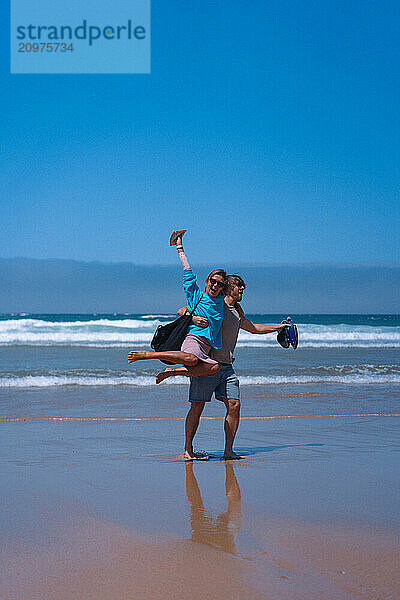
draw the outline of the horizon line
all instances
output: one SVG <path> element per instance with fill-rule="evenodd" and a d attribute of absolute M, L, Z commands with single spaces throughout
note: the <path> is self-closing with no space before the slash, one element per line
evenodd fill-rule
<path fill-rule="evenodd" d="M 230 264 L 241 267 L 330 267 L 353 268 L 379 267 L 384 268 L 400 268 L 400 262 L 369 261 L 363 262 L 344 261 L 336 262 L 287 262 L 277 263 L 261 262 L 253 263 L 232 261 Z M 140 267 L 157 268 L 170 268 L 175 266 L 173 263 L 139 263 L 125 260 L 117 261 L 94 260 L 67 258 L 59 258 L 55 257 L 47 258 L 42 258 L 23 256 L 15 256 L 11 257 L 0 257 L 0 261 L 11 261 L 15 260 L 41 262 L 70 262 L 91 265 L 108 265 L 106 266 L 130 265 Z M 204 268 L 209 268 L 209 263 L 192 262 L 193 266 Z M 175 264 L 179 267 L 179 262 Z"/>

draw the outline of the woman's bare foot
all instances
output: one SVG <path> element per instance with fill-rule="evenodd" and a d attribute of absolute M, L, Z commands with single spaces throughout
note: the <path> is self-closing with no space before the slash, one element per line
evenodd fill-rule
<path fill-rule="evenodd" d="M 160 383 L 164 380 L 172 376 L 185 376 L 189 377 L 191 376 L 191 372 L 186 368 L 188 367 L 181 366 L 183 367 L 174 368 L 176 369 L 167 368 L 162 372 L 159 373 L 156 377 L 156 384 Z"/>
<path fill-rule="evenodd" d="M 128 353 L 128 363 L 131 363 L 140 360 L 147 359 L 152 357 L 153 352 L 144 350 L 142 351 L 132 351 Z"/>
<path fill-rule="evenodd" d="M 164 371 L 159 373 L 156 377 L 156 384 L 158 384 L 160 383 L 169 377 L 174 375 L 174 369 L 170 368 L 166 368 Z"/>

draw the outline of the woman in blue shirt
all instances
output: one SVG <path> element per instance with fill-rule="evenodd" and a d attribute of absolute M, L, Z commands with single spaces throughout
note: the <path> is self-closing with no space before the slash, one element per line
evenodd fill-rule
<path fill-rule="evenodd" d="M 198 288 L 196 277 L 191 269 L 183 249 L 182 237 L 178 236 L 173 242 L 176 246 L 183 269 L 183 284 L 190 312 L 195 308 L 194 314 L 207 319 L 208 323 L 206 327 L 200 327 L 192 323 L 180 351 L 153 352 L 149 351 L 131 351 L 128 355 L 128 362 L 131 363 L 139 360 L 160 359 L 176 364 L 181 364 L 187 367 L 190 373 L 193 368 L 193 375 L 213 375 L 219 371 L 219 364 L 209 356 L 212 348 L 218 349 L 222 348 L 222 334 L 223 302 L 226 283 L 226 272 L 222 269 L 215 269 L 207 276 L 205 284 L 205 293 Z"/>

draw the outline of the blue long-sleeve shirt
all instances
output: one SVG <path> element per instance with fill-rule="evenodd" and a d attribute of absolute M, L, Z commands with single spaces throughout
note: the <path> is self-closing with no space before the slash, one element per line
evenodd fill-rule
<path fill-rule="evenodd" d="M 223 293 L 214 298 L 203 292 L 198 287 L 196 277 L 191 269 L 185 269 L 183 276 L 183 285 L 188 303 L 189 311 L 192 311 L 198 301 L 199 302 L 194 313 L 208 319 L 208 326 L 204 328 L 191 324 L 188 333 L 200 336 L 206 338 L 214 349 L 222 349 L 222 331 L 223 309 Z"/>

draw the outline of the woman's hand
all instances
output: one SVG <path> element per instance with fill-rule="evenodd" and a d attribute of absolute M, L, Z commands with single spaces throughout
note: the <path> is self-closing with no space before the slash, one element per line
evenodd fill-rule
<path fill-rule="evenodd" d="M 179 245 L 182 245 L 182 238 L 186 231 L 187 230 L 176 230 L 178 231 L 173 230 L 171 235 L 170 238 L 170 246 L 176 245 L 179 243 Z M 178 241 L 179 238 L 179 242 Z"/>
<path fill-rule="evenodd" d="M 209 323 L 208 324 L 208 319 L 204 317 L 196 315 L 193 315 L 192 318 L 193 323 L 197 326 L 203 328 L 207 327 Z"/>

